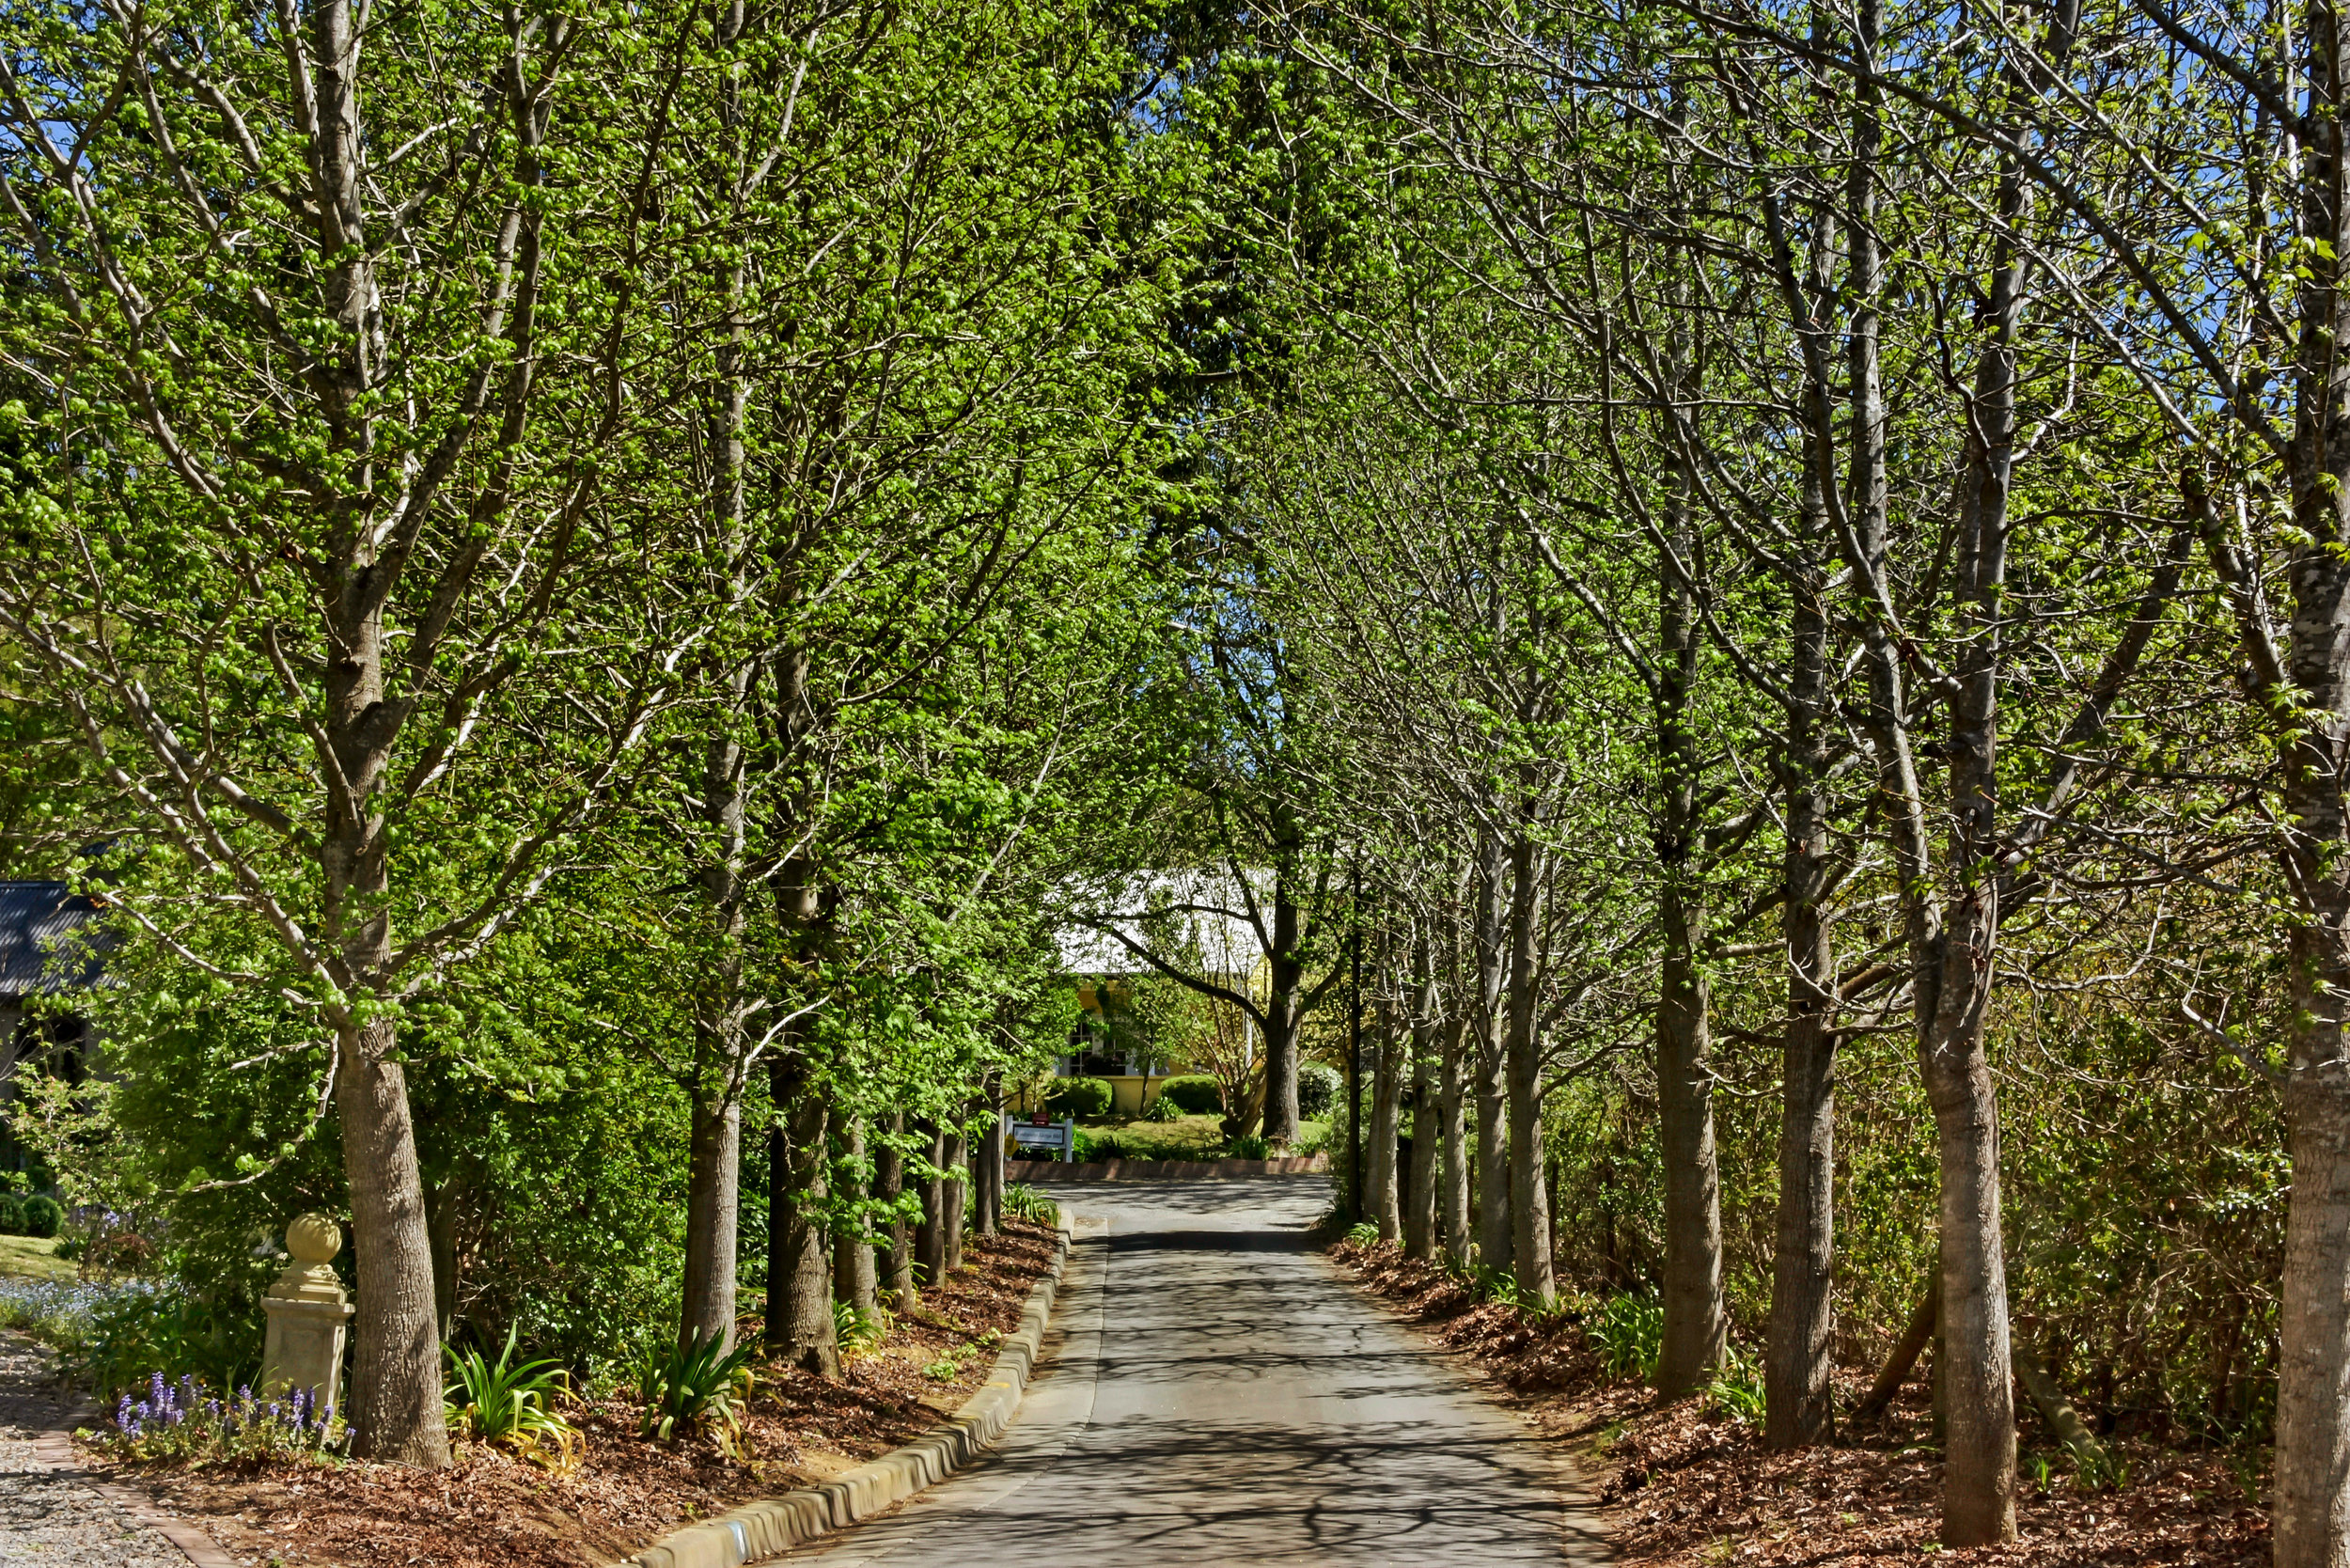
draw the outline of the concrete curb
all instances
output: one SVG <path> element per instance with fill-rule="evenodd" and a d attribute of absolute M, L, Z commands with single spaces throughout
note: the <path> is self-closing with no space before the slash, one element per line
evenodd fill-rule
<path fill-rule="evenodd" d="M 1329 1168 L 1325 1152 L 1308 1156 L 1286 1156 L 1257 1160 L 1230 1159 L 1209 1161 L 1143 1160 L 1116 1159 L 1099 1162 L 1069 1163 L 1032 1160 L 1007 1163 L 1009 1179 L 1036 1183 L 1136 1180 L 1220 1179 L 1326 1172 Z"/>
<path fill-rule="evenodd" d="M 1051 1269 L 1031 1290 L 1017 1331 L 1003 1343 L 986 1383 L 936 1429 L 880 1458 L 845 1472 L 828 1482 L 740 1507 L 714 1518 L 677 1530 L 627 1560 L 637 1568 L 736 1568 L 757 1562 L 885 1510 L 951 1475 L 996 1441 L 1016 1413 L 1065 1270 L 1071 1244 L 1070 1221 L 1065 1214 L 1059 1221 L 1056 1256 Z"/>

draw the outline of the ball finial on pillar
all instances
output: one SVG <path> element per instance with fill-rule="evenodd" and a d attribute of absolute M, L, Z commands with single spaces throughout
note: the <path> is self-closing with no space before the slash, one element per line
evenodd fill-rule
<path fill-rule="evenodd" d="M 340 1227 L 327 1215 L 314 1212 L 301 1215 L 290 1222 L 285 1233 L 288 1250 L 300 1264 L 310 1266 L 325 1265 L 340 1249 L 342 1241 Z"/>

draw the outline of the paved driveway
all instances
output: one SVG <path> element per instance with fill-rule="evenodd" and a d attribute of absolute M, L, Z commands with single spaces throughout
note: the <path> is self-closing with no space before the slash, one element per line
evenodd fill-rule
<path fill-rule="evenodd" d="M 1559 1475 L 1524 1440 L 1518 1421 L 1479 1397 L 1439 1356 L 1347 1285 L 1303 1241 L 1329 1189 L 1321 1177 L 1104 1184 L 1056 1191 L 1075 1220 L 1076 1244 L 1045 1356 L 1016 1420 L 994 1454 L 897 1512 L 793 1555 L 841 1568 L 1008 1568 L 1012 1565 L 1147 1568 L 1162 1564 L 1597 1564 L 1607 1560 L 1595 1529 L 1559 1494 Z"/>

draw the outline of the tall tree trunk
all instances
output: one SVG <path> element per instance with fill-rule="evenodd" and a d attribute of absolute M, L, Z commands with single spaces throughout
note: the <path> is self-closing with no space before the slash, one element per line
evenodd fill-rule
<path fill-rule="evenodd" d="M 1476 1071 L 1478 1252 L 1480 1265 L 1505 1274 L 1512 1271 L 1512 1235 L 1509 1175 L 1504 1001 L 1508 956 L 1503 916 L 1508 860 L 1498 838 L 1485 840 L 1475 923 L 1477 980 L 1476 1016 Z"/>
<path fill-rule="evenodd" d="M 838 1378 L 840 1369 L 825 1247 L 828 1105 L 822 1092 L 804 1068 L 775 1060 L 771 1065 L 771 1091 L 779 1108 L 779 1139 L 770 1142 L 770 1258 L 764 1338 L 770 1356 L 825 1378 Z"/>
<path fill-rule="evenodd" d="M 889 1207 L 891 1216 L 885 1230 L 885 1278 L 895 1309 L 905 1312 L 916 1305 L 917 1294 L 914 1275 L 914 1253 L 912 1229 L 901 1212 L 899 1201 L 904 1191 L 904 1157 L 896 1140 L 904 1133 L 904 1116 L 902 1111 L 892 1113 L 891 1139 L 883 1146 L 876 1162 L 875 1197 Z"/>
<path fill-rule="evenodd" d="M 1263 1116 L 1263 1137 L 1278 1151 L 1294 1144 L 1301 1134 L 1298 1094 L 1298 1029 L 1305 988 L 1304 915 L 1295 899 L 1296 845 L 1287 842 L 1277 850 L 1274 890 L 1273 949 L 1268 955 L 1270 992 L 1266 1011 Z"/>
<path fill-rule="evenodd" d="M 2266 629 L 2247 614 L 2245 641 L 2256 697 L 2284 724 L 2281 868 L 2300 907 L 2288 926 L 2291 1009 L 2282 1098 L 2293 1172 L 2281 1310 L 2273 1524 L 2276 1568 L 2342 1568 L 2350 1562 L 2350 1063 L 2345 1063 L 2344 1009 L 2350 1006 L 2350 823 L 2342 783 L 2350 773 L 2350 298 L 2342 274 L 2350 259 L 2350 148 L 2344 145 L 2343 115 L 2350 112 L 2350 18 L 2331 0 L 2310 0 L 2306 12 L 2309 145 L 2301 181 L 2302 232 L 2326 243 L 2312 247 L 2301 288 L 2295 437 L 2289 461 L 2295 523 L 2304 541 L 2288 554 L 2293 610 L 2280 682 Z M 2258 602 L 2235 595 L 2240 612 Z M 2241 565 L 2226 577 L 2248 580 Z"/>
<path fill-rule="evenodd" d="M 357 1290 L 352 1385 L 355 1452 L 373 1461 L 441 1469 L 450 1462 L 444 1413 L 431 1251 L 403 1068 L 394 1057 L 395 1034 L 389 1020 L 338 1028 L 336 1102 L 342 1129 L 345 1172 L 350 1190 Z"/>
<path fill-rule="evenodd" d="M 1437 1087 L 1438 997 L 1430 944 L 1424 932 L 1414 944 L 1414 988 L 1411 1025 L 1412 1135 L 1403 1216 L 1404 1255 L 1418 1262 L 1433 1262 L 1438 1246 L 1437 1193 L 1442 1125 Z"/>
<path fill-rule="evenodd" d="M 1786 1448 L 1826 1441 L 1833 1434 L 1834 1072 L 1837 1043 L 1831 1029 L 1833 960 L 1822 904 L 1829 881 L 1826 720 L 1832 676 L 1828 661 L 1825 572 L 1814 567 L 1793 584 L 1787 748 L 1781 771 L 1787 804 L 1782 918 L 1787 962 L 1778 1197 L 1770 1323 L 1765 1356 L 1765 1446 Z M 1807 467 L 1803 516 L 1814 551 L 1824 548 L 1827 531 L 1820 454 Z"/>
<path fill-rule="evenodd" d="M 1662 803 L 1657 831 L 1663 949 L 1655 1026 L 1665 1208 L 1664 1328 L 1655 1385 L 1662 1398 L 1676 1398 L 1704 1385 L 1720 1358 L 1728 1331 L 1723 1296 L 1718 1171 L 1713 1112 L 1708 981 L 1702 954 L 1707 917 L 1700 756 L 1690 713 L 1701 632 L 1687 588 L 1674 568 L 1659 563 L 1659 641 L 1654 698 Z M 1682 560 L 1695 559 L 1694 483 L 1685 455 L 1678 459 L 1666 540 Z"/>
<path fill-rule="evenodd" d="M 984 1131 L 974 1139 L 972 1166 L 978 1203 L 974 1227 L 976 1235 L 991 1238 L 999 1233 L 1004 1173 L 1003 1140 L 1001 1122 L 1002 1093 L 1000 1070 L 991 1070 L 986 1078 L 982 1098 L 985 1119 Z"/>
<path fill-rule="evenodd" d="M 1512 847 L 1512 887 L 1509 926 L 1510 962 L 1506 1056 L 1510 1152 L 1510 1184 L 1513 1275 L 1522 1297 L 1547 1304 L 1556 1296 L 1543 1158 L 1539 1038 L 1535 1023 L 1541 976 L 1536 947 L 1543 866 L 1531 835 L 1523 832 Z"/>
<path fill-rule="evenodd" d="M 1374 1010 L 1377 1058 L 1373 1069 L 1372 1104 L 1368 1131 L 1366 1200 L 1369 1218 L 1376 1225 L 1381 1242 L 1391 1244 L 1401 1240 L 1402 1206 L 1399 1186 L 1399 1129 L 1403 1064 L 1392 1002 L 1387 994 L 1386 965 L 1382 963 L 1379 980 L 1381 994 Z"/>
<path fill-rule="evenodd" d="M 922 1282 L 934 1288 L 945 1276 L 945 1196 L 943 1180 L 937 1173 L 944 1164 L 945 1147 L 944 1135 L 926 1121 L 917 1124 L 924 1137 L 918 1152 L 927 1168 L 916 1174 L 916 1184 L 920 1205 L 915 1238 L 916 1259 Z"/>
<path fill-rule="evenodd" d="M 941 1184 L 941 1261 L 945 1275 L 960 1271 L 963 1262 L 964 1221 L 969 1196 L 968 1172 L 966 1168 L 967 1136 L 959 1126 L 945 1136 L 941 1164 L 947 1173 Z"/>
<path fill-rule="evenodd" d="M 445 1344 L 450 1339 L 461 1289 L 461 1262 L 458 1242 L 458 1229 L 464 1184 L 462 1177 L 453 1173 L 441 1182 L 424 1188 L 435 1288 L 435 1309 L 439 1337 Z"/>
<path fill-rule="evenodd" d="M 841 1229 L 833 1236 L 833 1295 L 870 1316 L 876 1307 L 877 1272 L 870 1225 L 870 1212 L 861 1200 L 868 1199 L 866 1141 L 862 1118 L 845 1117 L 842 1134 L 842 1168 L 850 1184 L 841 1196 L 853 1200 Z"/>
<path fill-rule="evenodd" d="M 1465 1015 L 1448 1019 L 1442 1036 L 1441 1086 L 1439 1090 L 1441 1167 L 1438 1186 L 1442 1253 L 1448 1264 L 1465 1265 L 1470 1254 L 1470 1184 L 1465 1083 L 1469 1047 L 1469 1026 Z"/>
<path fill-rule="evenodd" d="M 741 1105 L 730 1093 L 716 1104 L 697 1101 L 691 1107 L 685 1278 L 679 1336 L 682 1345 L 713 1339 L 730 1347 L 734 1339 L 737 1290 L 736 1259 L 740 1205 Z"/>

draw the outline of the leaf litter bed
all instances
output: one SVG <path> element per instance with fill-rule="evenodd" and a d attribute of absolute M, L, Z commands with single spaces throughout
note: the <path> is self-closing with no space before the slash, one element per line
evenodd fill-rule
<path fill-rule="evenodd" d="M 1342 1268 L 1489 1379 L 1496 1394 L 1571 1456 L 1594 1491 L 1620 1562 L 1638 1568 L 1825 1568 L 1933 1560 L 1981 1568 L 2131 1568 L 2143 1563 L 2243 1568 L 2270 1562 L 2267 1519 L 2223 1455 L 2131 1441 L 2109 1444 L 2126 1466 L 2126 1483 L 2113 1490 L 2080 1489 L 2060 1472 L 2038 1485 L 2029 1472 L 2018 1483 L 2019 1541 L 1999 1546 L 1946 1551 L 1937 1546 L 1940 1456 L 1925 1443 L 1931 1413 L 1918 1376 L 1879 1428 L 1848 1435 L 1847 1444 L 1773 1453 L 1762 1450 L 1758 1432 L 1700 1396 L 1659 1406 L 1640 1385 L 1609 1376 L 1578 1325 L 1532 1328 L 1509 1306 L 1477 1302 L 1465 1286 L 1431 1265 L 1405 1261 L 1393 1247 L 1340 1242 L 1331 1252 Z M 2025 1403 L 2018 1446 L 2028 1454 L 2057 1450 Z M 1840 1409 L 1855 1405 L 1868 1373 L 1852 1368 L 1838 1372 Z"/>
<path fill-rule="evenodd" d="M 587 1441 L 579 1467 L 561 1475 L 479 1443 L 460 1444 L 457 1465 L 438 1473 L 352 1462 L 215 1465 L 118 1464 L 84 1449 L 85 1461 L 151 1494 L 164 1509 L 198 1526 L 242 1564 L 366 1568 L 583 1568 L 621 1560 L 676 1528 L 748 1501 L 822 1482 L 914 1439 L 958 1407 L 986 1378 L 998 1341 L 1015 1330 L 1030 1289 L 1050 1268 L 1057 1247 L 1053 1229 L 1006 1216 L 1004 1235 L 966 1244 L 964 1270 L 923 1294 L 917 1312 L 900 1315 L 884 1348 L 844 1357 L 844 1379 L 834 1384 L 795 1370 L 763 1371 L 745 1417 L 748 1462 L 731 1460 L 704 1437 L 665 1445 L 638 1437 L 638 1405 L 626 1394 L 567 1409 Z M 953 1356 L 959 1370 L 943 1381 L 923 1371 Z"/>

